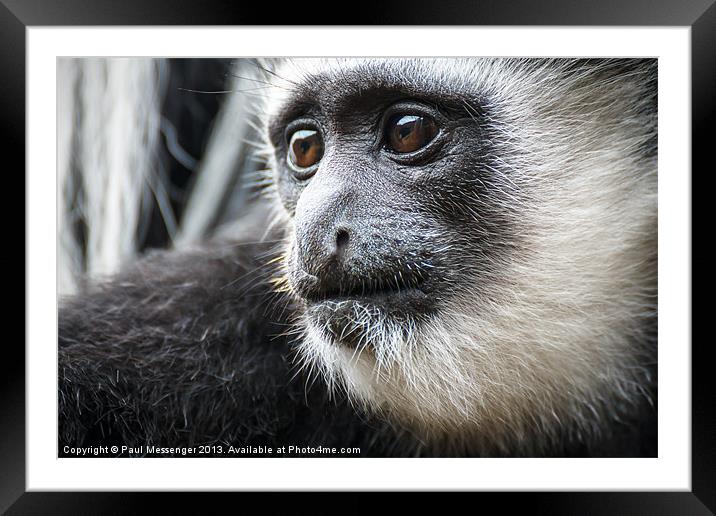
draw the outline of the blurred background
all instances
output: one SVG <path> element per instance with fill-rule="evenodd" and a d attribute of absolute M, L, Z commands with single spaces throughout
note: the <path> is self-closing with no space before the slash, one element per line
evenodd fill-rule
<path fill-rule="evenodd" d="M 57 227 L 58 241 L 58 291 L 61 296 L 76 292 L 84 280 L 110 275 L 151 248 L 185 247 L 205 238 L 230 221 L 246 218 L 256 206 L 255 175 L 266 166 L 255 152 L 262 97 L 268 87 L 259 77 L 262 65 L 251 59 L 61 58 L 57 62 L 58 150 Z"/>

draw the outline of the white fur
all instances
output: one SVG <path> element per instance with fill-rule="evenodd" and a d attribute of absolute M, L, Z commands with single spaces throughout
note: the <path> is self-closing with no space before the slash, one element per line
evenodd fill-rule
<path fill-rule="evenodd" d="M 159 170 L 156 155 L 160 132 L 160 77 L 162 61 L 150 59 L 66 59 L 58 60 L 58 232 L 61 254 L 58 261 L 60 293 L 67 294 L 75 291 L 77 278 L 84 272 L 93 277 L 111 274 L 136 257 L 136 233 L 146 195 L 155 195 L 160 205 L 167 204 L 165 192 L 157 190 Z M 87 230 L 84 271 L 81 266 L 79 245 L 69 228 L 79 220 L 84 221 Z M 81 191 L 81 198 L 72 200 Z M 73 174 L 71 169 L 80 166 Z"/>

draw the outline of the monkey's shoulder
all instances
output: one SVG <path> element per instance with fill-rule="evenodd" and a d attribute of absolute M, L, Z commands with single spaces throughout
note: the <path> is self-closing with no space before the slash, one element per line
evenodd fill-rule
<path fill-rule="evenodd" d="M 380 428 L 355 412 L 341 396 L 330 396 L 323 382 L 312 382 L 294 363 L 288 326 L 293 309 L 290 299 L 271 290 L 272 270 L 261 261 L 268 255 L 267 246 L 236 243 L 189 251 L 154 252 L 118 276 L 62 303 L 59 312 L 59 387 L 60 447 L 93 444 L 138 446 L 149 443 L 162 446 L 208 444 L 330 446 L 364 445 Z"/>

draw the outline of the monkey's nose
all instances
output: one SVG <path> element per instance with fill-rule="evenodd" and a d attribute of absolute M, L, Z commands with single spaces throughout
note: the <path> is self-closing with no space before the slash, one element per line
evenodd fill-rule
<path fill-rule="evenodd" d="M 315 233 L 298 236 L 301 240 L 296 247 L 298 254 L 295 261 L 296 269 L 292 275 L 293 286 L 298 294 L 306 298 L 323 298 L 327 296 L 340 294 L 345 277 L 348 273 L 353 238 L 349 228 L 342 225 L 320 239 Z"/>
<path fill-rule="evenodd" d="M 306 249 L 310 256 L 305 256 L 305 262 L 312 265 L 312 270 L 308 271 L 317 276 L 330 275 L 343 267 L 346 261 L 350 259 L 350 249 L 352 241 L 351 230 L 345 226 L 339 226 L 322 238 L 317 238 L 315 242 L 310 242 Z"/>
<path fill-rule="evenodd" d="M 337 258 L 341 258 L 345 255 L 349 245 L 350 241 L 350 233 L 348 229 L 340 226 L 336 232 L 335 242 L 335 246 L 333 254 Z"/>

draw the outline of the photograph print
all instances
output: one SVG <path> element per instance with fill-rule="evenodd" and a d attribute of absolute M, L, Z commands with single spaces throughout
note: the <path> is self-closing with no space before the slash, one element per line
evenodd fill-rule
<path fill-rule="evenodd" d="M 58 457 L 657 457 L 657 58 L 494 58 L 337 58 L 263 59 L 57 58 L 58 153 Z"/>

